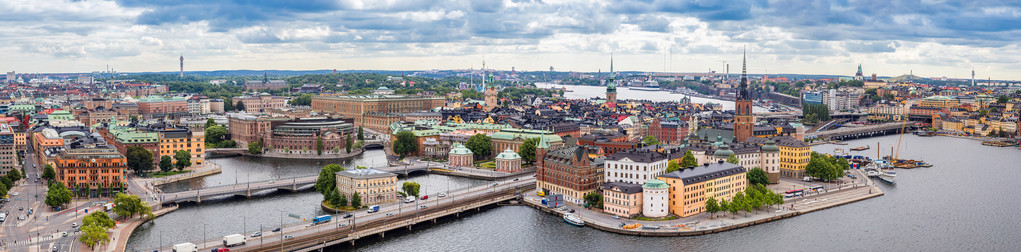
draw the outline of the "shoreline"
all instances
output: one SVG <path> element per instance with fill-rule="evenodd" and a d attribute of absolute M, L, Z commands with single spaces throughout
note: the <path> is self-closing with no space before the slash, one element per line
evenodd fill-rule
<path fill-rule="evenodd" d="M 254 155 L 246 153 L 240 156 L 255 157 L 265 158 L 284 159 L 300 159 L 323 160 L 327 160 L 342 159 L 351 158 L 359 155 L 364 152 L 364 148 L 360 149 L 354 150 L 350 153 L 332 154 L 317 155 L 315 154 L 293 154 L 274 152 L 265 152 L 261 154 Z"/>
<path fill-rule="evenodd" d="M 174 206 L 165 207 L 153 212 L 153 218 L 149 219 L 133 219 L 122 228 L 117 234 L 111 237 L 120 238 L 115 243 L 117 244 L 112 247 L 107 247 L 105 251 L 127 251 L 127 242 L 137 227 L 149 221 L 155 220 L 157 218 L 168 213 L 175 211 L 179 208 L 179 205 L 172 205 Z M 80 249 L 88 249 L 84 246 L 81 246 Z M 88 252 L 92 250 L 84 250 Z"/>

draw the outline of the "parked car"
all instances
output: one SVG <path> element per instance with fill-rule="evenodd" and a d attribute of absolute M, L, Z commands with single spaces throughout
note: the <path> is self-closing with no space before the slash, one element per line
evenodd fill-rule
<path fill-rule="evenodd" d="M 73 224 L 72 222 L 72 228 L 78 227 L 78 225 L 75 221 Z"/>
<path fill-rule="evenodd" d="M 438 197 L 446 197 L 447 195 L 447 194 L 443 192 L 439 192 L 441 193 L 438 193 Z"/>
<path fill-rule="evenodd" d="M 392 216 L 395 214 L 391 213 L 387 213 L 386 216 Z"/>
<path fill-rule="evenodd" d="M 348 225 L 345 223 L 342 223 L 338 224 L 338 227 L 345 227 Z"/>
<path fill-rule="evenodd" d="M 289 239 L 293 239 L 295 237 L 292 235 L 285 235 L 284 238 L 285 240 Z"/>
<path fill-rule="evenodd" d="M 277 227 L 273 229 L 272 232 L 277 232 L 281 231 L 281 228 L 279 227 Z"/>
<path fill-rule="evenodd" d="M 427 208 L 427 206 L 426 205 L 422 205 L 418 208 L 423 209 Z"/>
<path fill-rule="evenodd" d="M 519 181 L 520 179 L 519 178 L 515 178 L 515 179 L 512 180 L 514 181 Z"/>
<path fill-rule="evenodd" d="M 349 213 L 347 214 L 345 214 L 342 218 L 346 219 L 349 218 L 353 217 L 353 214 Z"/>
<path fill-rule="evenodd" d="M 426 200 L 430 197 L 427 195 L 423 195 L 421 198 L 421 200 Z"/>
<path fill-rule="evenodd" d="M 620 217 L 616 215 L 613 215 L 612 218 L 616 219 L 620 219 Z"/>

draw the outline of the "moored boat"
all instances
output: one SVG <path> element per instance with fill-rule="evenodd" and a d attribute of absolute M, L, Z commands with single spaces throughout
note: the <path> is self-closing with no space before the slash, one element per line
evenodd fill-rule
<path fill-rule="evenodd" d="M 867 146 L 863 146 L 852 148 L 850 149 L 853 151 L 861 151 L 870 149 L 870 146 L 866 145 Z"/>
<path fill-rule="evenodd" d="M 580 218 L 574 215 L 570 214 L 566 214 L 563 218 L 566 223 L 576 226 L 580 227 L 585 226 L 585 222 Z"/>

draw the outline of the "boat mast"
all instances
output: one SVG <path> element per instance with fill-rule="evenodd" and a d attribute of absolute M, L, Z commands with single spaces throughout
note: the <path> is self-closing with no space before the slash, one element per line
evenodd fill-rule
<path fill-rule="evenodd" d="M 900 135 L 898 140 L 897 151 L 895 155 L 893 160 L 897 160 L 899 157 L 899 152 L 901 144 L 901 140 L 902 140 L 906 124 L 907 120 L 904 120 L 902 124 L 902 127 L 900 131 Z"/>

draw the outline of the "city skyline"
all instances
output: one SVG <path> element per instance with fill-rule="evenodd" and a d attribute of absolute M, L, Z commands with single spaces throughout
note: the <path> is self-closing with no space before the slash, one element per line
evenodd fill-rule
<path fill-rule="evenodd" d="M 748 1 L 737 3 L 705 3 L 697 1 L 469 1 L 321 1 L 256 3 L 187 1 L 166 4 L 137 1 L 34 1 L 0 3 L 0 10 L 10 14 L 0 18 L 6 38 L 0 52 L 8 56 L 0 60 L 2 69 L 19 73 L 88 72 L 105 70 L 107 65 L 121 72 L 176 72 L 181 55 L 189 57 L 186 71 L 249 69 L 306 70 L 322 69 L 355 70 L 412 70 L 480 68 L 484 57 L 488 68 L 525 71 L 547 71 L 551 65 L 558 71 L 606 72 L 605 60 L 612 51 L 620 71 L 677 72 L 724 72 L 724 63 L 736 64 L 745 45 L 748 49 L 749 74 L 816 74 L 853 75 L 858 64 L 864 65 L 864 75 L 896 76 L 911 73 L 926 77 L 970 79 L 973 68 L 977 79 L 1020 80 L 1021 74 L 1011 70 L 1021 62 L 1010 56 L 1021 52 L 1018 42 L 1021 32 L 1014 24 L 1021 22 L 1021 4 L 1014 2 L 989 2 L 978 5 L 948 2 L 883 2 L 817 3 Z"/>

